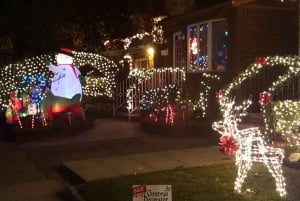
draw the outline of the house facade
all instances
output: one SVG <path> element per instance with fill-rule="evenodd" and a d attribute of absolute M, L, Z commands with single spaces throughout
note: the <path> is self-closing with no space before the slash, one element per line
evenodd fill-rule
<path fill-rule="evenodd" d="M 221 77 L 221 82 L 214 84 L 216 89 L 221 87 L 228 83 L 250 64 L 254 62 L 256 57 L 260 57 L 280 55 L 296 55 L 298 46 L 298 7 L 296 1 L 282 1 L 260 0 L 256 1 L 244 0 L 238 1 L 230 1 L 222 3 L 216 5 L 177 16 L 167 18 L 161 22 L 167 42 L 156 47 L 155 66 L 164 66 L 183 67 L 186 72 L 185 96 L 189 98 L 197 98 L 199 94 L 199 84 L 203 78 L 204 73 L 216 74 Z M 257 88 L 257 83 L 250 83 L 246 91 L 239 92 L 250 94 Z"/>

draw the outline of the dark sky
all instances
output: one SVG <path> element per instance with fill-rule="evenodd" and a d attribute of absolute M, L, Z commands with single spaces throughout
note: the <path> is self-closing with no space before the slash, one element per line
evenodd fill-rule
<path fill-rule="evenodd" d="M 31 54 L 35 54 L 52 50 L 56 48 L 64 41 L 68 39 L 74 41 L 74 38 L 78 38 L 84 47 L 94 50 L 100 46 L 107 38 L 117 38 L 132 35 L 133 29 L 132 22 L 128 16 L 138 13 L 149 20 L 151 16 L 164 12 L 164 0 L 0 0 L 0 55 L 3 51 L 9 52 L 13 51 L 14 55 Z M 225 0 L 195 0 L 196 6 L 201 7 Z M 7 43 L 11 43 L 13 47 L 8 47 Z"/>

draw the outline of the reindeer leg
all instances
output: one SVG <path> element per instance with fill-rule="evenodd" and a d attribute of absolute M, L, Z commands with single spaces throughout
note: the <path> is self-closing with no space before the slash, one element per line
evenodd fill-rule
<path fill-rule="evenodd" d="M 250 169 L 252 165 L 252 161 L 250 159 L 249 161 L 245 160 L 241 160 L 237 162 L 238 170 L 237 177 L 236 177 L 234 190 L 239 193 L 241 192 L 242 184 L 243 184 L 248 172 Z"/>
<path fill-rule="evenodd" d="M 285 186 L 286 186 L 285 182 L 285 178 L 283 176 L 283 172 L 281 167 L 281 163 L 279 162 L 267 162 L 269 163 L 265 163 L 265 164 L 268 168 L 269 171 L 274 178 L 276 183 L 276 190 L 280 195 L 281 197 L 286 196 L 286 191 Z"/>

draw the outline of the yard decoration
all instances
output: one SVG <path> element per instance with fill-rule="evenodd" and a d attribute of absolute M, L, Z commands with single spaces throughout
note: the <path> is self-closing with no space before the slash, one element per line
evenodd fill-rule
<path fill-rule="evenodd" d="M 227 136 L 223 135 L 225 136 L 221 136 L 219 140 L 219 147 L 220 151 L 229 156 L 231 156 L 235 154 L 238 149 L 237 142 L 233 136 Z"/>
<path fill-rule="evenodd" d="M 48 113 L 48 119 L 51 120 L 53 119 L 53 114 L 57 113 L 66 112 L 72 112 L 78 115 L 81 115 L 81 105 L 82 95 L 81 74 L 79 70 L 73 63 L 73 53 L 71 49 L 65 48 L 61 48 L 56 58 L 57 62 L 57 67 L 46 60 L 45 62 L 51 72 L 52 71 L 54 74 L 51 84 L 51 87 L 46 94 L 46 97 L 42 100 L 41 105 L 41 111 L 43 114 Z"/>
<path fill-rule="evenodd" d="M 148 120 L 165 124 L 172 125 L 174 124 L 175 116 L 174 106 L 178 103 L 180 98 L 181 94 L 180 88 L 176 85 L 175 84 L 171 84 L 160 88 L 154 89 L 148 91 L 142 96 L 142 100 L 140 102 L 140 110 L 144 112 L 146 115 Z"/>
<path fill-rule="evenodd" d="M 248 113 L 246 111 L 252 102 L 249 97 L 249 101 L 244 101 L 242 105 L 238 106 L 235 105 L 235 99 L 230 100 L 227 96 L 220 96 L 219 99 L 220 109 L 223 115 L 223 119 L 220 121 L 212 123 L 212 128 L 221 134 L 221 143 L 224 138 L 232 138 L 236 140 L 237 149 L 235 153 L 235 163 L 238 169 L 238 171 L 234 186 L 234 190 L 239 193 L 241 192 L 242 185 L 244 182 L 248 172 L 255 161 L 256 162 L 263 163 L 268 169 L 271 174 L 274 178 L 276 183 L 276 190 L 281 197 L 286 196 L 285 182 L 285 178 L 283 177 L 282 166 L 284 155 L 284 150 L 282 149 L 267 145 L 263 137 L 261 132 L 258 127 L 254 127 L 243 129 L 238 129 L 238 122 L 241 121 L 241 117 L 246 115 Z M 229 150 L 226 151 L 230 154 L 233 154 L 233 152 Z"/>
<path fill-rule="evenodd" d="M 7 109 L 6 110 L 6 118 L 8 124 L 13 124 L 17 121 L 21 128 L 22 122 L 24 117 L 31 116 L 31 127 L 34 128 L 35 118 L 40 118 L 39 115 L 40 111 L 41 101 L 44 97 L 44 91 L 48 86 L 48 82 L 43 74 L 39 74 L 34 76 L 24 75 L 22 77 L 22 83 L 17 83 L 13 86 L 14 90 L 11 94 Z M 46 122 L 43 115 L 42 117 L 41 115 L 42 125 L 46 127 Z"/>
<path fill-rule="evenodd" d="M 24 127 L 23 126 L 21 120 L 20 115 L 19 113 L 23 106 L 22 105 L 22 100 L 18 97 L 16 92 L 14 91 L 12 92 L 11 92 L 9 101 L 8 106 L 5 113 L 6 118 L 6 122 L 10 124 L 13 124 L 16 120 L 18 123 L 20 128 Z"/>
<path fill-rule="evenodd" d="M 0 67 L 0 111 L 3 112 L 7 109 L 9 97 L 11 92 L 17 90 L 20 95 L 25 91 L 28 95 L 28 91 L 27 89 L 29 81 L 28 76 L 31 77 L 43 76 L 47 81 L 54 75 L 45 64 L 46 60 L 56 64 L 55 53 L 49 53 L 24 59 L 24 60 L 13 63 Z M 99 97 L 112 98 L 114 89 L 116 85 L 115 79 L 118 68 L 117 64 L 103 55 L 91 53 L 72 51 L 74 55 L 73 57 L 74 65 L 81 69 L 91 65 L 92 68 L 88 70 L 84 76 L 86 84 L 82 88 L 84 96 L 90 98 Z"/>

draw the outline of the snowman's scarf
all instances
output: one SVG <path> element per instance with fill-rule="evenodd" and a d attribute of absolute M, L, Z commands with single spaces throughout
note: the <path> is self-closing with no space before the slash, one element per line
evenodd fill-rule
<path fill-rule="evenodd" d="M 72 67 L 73 72 L 76 78 L 78 78 L 78 76 L 74 65 L 72 64 L 69 66 Z"/>

